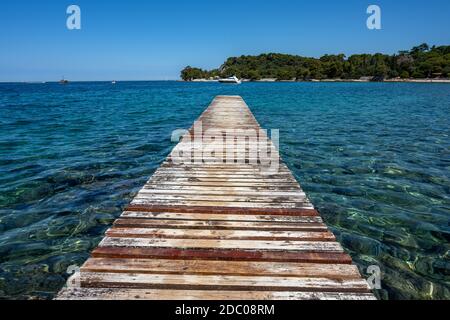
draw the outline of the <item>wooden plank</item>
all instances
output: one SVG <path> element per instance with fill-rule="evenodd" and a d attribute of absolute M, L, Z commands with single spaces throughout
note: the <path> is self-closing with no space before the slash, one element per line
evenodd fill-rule
<path fill-rule="evenodd" d="M 304 206 L 309 206 L 309 203 L 304 196 L 272 196 L 274 197 L 266 196 L 253 196 L 221 195 L 199 195 L 194 193 L 184 194 L 158 193 L 154 193 L 151 191 L 143 190 L 136 195 L 135 200 L 138 201 L 142 200 L 145 201 L 192 201 L 197 202 L 202 201 L 206 201 L 211 203 L 218 202 L 237 203 L 242 202 L 254 204 L 256 205 L 260 203 L 274 204 L 278 204 L 281 202 L 285 205 L 292 203 L 298 204 L 300 203 Z"/>
<path fill-rule="evenodd" d="M 152 248 L 114 247 L 98 247 L 92 252 L 92 257 L 99 258 L 143 259 L 171 259 L 202 260 L 242 261 L 260 261 L 283 262 L 317 263 L 328 264 L 352 264 L 351 258 L 346 253 L 324 252 L 312 252 L 300 251 L 296 252 L 286 251 L 267 251 L 243 250 L 216 248 L 214 250 L 206 249 Z"/>
<path fill-rule="evenodd" d="M 312 205 L 307 203 L 299 202 L 277 203 L 279 202 L 260 202 L 256 203 L 252 202 L 222 201 L 194 200 L 179 200 L 175 201 L 172 199 L 154 199 L 136 198 L 132 201 L 132 205 L 142 206 L 155 205 L 164 205 L 171 206 L 169 205 L 175 203 L 178 205 L 193 207 L 203 206 L 204 207 L 219 207 L 217 206 L 235 208 L 233 207 L 252 208 L 261 208 L 274 209 L 278 208 L 295 209 L 295 208 L 302 209 L 313 209 Z"/>
<path fill-rule="evenodd" d="M 61 300 L 157 300 L 188 300 L 197 301 L 206 300 L 229 301 L 254 300 L 282 300 L 356 300 L 376 300 L 374 296 L 368 293 L 334 292 L 300 292 L 296 291 L 292 292 L 287 291 L 283 292 L 247 291 L 212 291 L 190 290 L 161 290 L 149 289 L 109 288 L 105 289 L 97 288 L 69 288 L 63 290 L 56 299 Z"/>
<path fill-rule="evenodd" d="M 199 239 L 171 239 L 149 238 L 114 238 L 106 236 L 100 243 L 98 247 L 120 247 L 143 248 L 166 248 L 189 249 L 209 249 L 213 250 L 219 248 L 226 250 L 251 250 L 260 251 L 265 250 L 270 251 L 297 252 L 295 251 L 310 252 L 343 252 L 342 247 L 337 242 L 307 241 L 284 241 L 240 240 L 221 240 Z"/>
<path fill-rule="evenodd" d="M 225 221 L 256 222 L 277 222 L 290 225 L 294 223 L 323 223 L 322 218 L 315 216 L 299 216 L 265 215 L 238 215 L 226 214 L 210 213 L 212 214 L 204 213 L 169 213 L 126 211 L 121 216 L 121 218 L 143 219 L 176 220 L 218 221 L 227 222 Z"/>
<path fill-rule="evenodd" d="M 154 185 L 174 186 L 181 186 L 186 187 L 192 186 L 203 187 L 205 186 L 213 188 L 218 187 L 260 187 L 267 190 L 271 188 L 276 188 L 280 190 L 284 189 L 289 189 L 296 188 L 294 184 L 283 182 L 276 183 L 278 182 L 271 183 L 263 182 L 251 182 L 243 181 L 239 182 L 233 181 L 206 181 L 198 181 L 194 178 L 193 181 L 189 181 L 189 179 L 172 181 L 167 179 L 163 181 L 159 180 L 154 180 Z M 145 188 L 151 187 L 153 185 L 146 185 Z"/>
<path fill-rule="evenodd" d="M 198 191 L 199 193 L 216 194 L 221 193 L 226 195 L 231 193 L 235 194 L 237 193 L 245 195 L 263 195 L 268 194 L 272 192 L 276 195 L 281 195 L 284 193 L 297 193 L 301 195 L 305 196 L 304 192 L 300 189 L 297 189 L 290 187 L 285 188 L 281 187 L 273 187 L 269 186 L 263 187 L 257 187 L 253 186 L 249 187 L 237 187 L 226 185 L 228 186 L 196 186 L 187 184 L 183 185 L 165 184 L 153 184 L 144 186 L 143 191 L 155 191 L 160 193 L 164 192 L 172 193 L 174 192 L 179 193 L 183 193 L 187 190 L 187 194 L 196 192 Z"/>
<path fill-rule="evenodd" d="M 107 288 L 163 289 L 188 290 L 225 290 L 281 291 L 334 292 L 352 292 L 369 293 L 368 283 L 361 279 L 346 279 L 338 280 L 323 278 L 286 277 L 246 276 L 198 275 L 136 274 L 100 273 L 96 272 L 81 272 L 80 276 L 82 287 Z"/>
<path fill-rule="evenodd" d="M 232 163 L 239 164 L 260 165 L 260 167 L 265 168 L 270 168 L 270 166 L 266 163 L 270 163 L 269 160 L 277 161 L 273 157 L 261 159 L 259 158 L 234 158 L 214 159 L 205 158 L 201 155 L 198 157 L 190 157 L 183 161 L 183 165 L 196 164 L 212 165 L 221 164 L 234 164 Z M 174 162 L 181 161 L 180 157 L 172 158 L 172 156 L 167 157 L 167 161 Z M 266 170 L 268 169 L 263 169 Z"/>
<path fill-rule="evenodd" d="M 198 200 L 199 201 L 203 200 L 208 201 L 216 200 L 236 202 L 244 201 L 247 202 L 267 202 L 274 201 L 297 202 L 302 202 L 309 203 L 304 194 L 300 193 L 296 193 L 290 194 L 283 192 L 276 193 L 275 191 L 273 195 L 266 193 L 259 194 L 257 193 L 241 193 L 228 195 L 223 192 L 218 192 L 210 191 L 202 192 L 198 191 L 192 192 L 185 190 L 181 192 L 150 190 L 143 189 L 138 193 L 136 197 L 150 198 L 155 197 L 155 198 L 175 200 L 182 199 Z"/>
<path fill-rule="evenodd" d="M 191 207 L 172 205 L 174 206 L 162 205 L 129 205 L 126 209 L 126 211 L 148 212 L 163 212 L 186 213 L 211 213 L 237 215 L 265 215 L 263 214 L 272 215 L 295 216 L 319 216 L 318 212 L 314 209 L 292 208 L 260 208 L 224 207 L 216 206 L 212 207 L 198 206 L 189 206 Z"/>
<path fill-rule="evenodd" d="M 189 166 L 175 166 L 171 163 L 167 163 L 159 168 L 156 172 L 163 173 L 177 172 L 181 173 L 186 172 L 211 173 L 218 173 L 216 172 L 225 173 L 231 173 L 236 174 L 243 173 L 248 174 L 250 173 L 258 175 L 264 175 L 264 170 L 259 166 L 255 166 L 245 165 L 241 166 L 236 164 L 232 164 L 228 166 L 224 165 L 207 165 L 197 166 L 193 165 Z M 288 168 L 281 165 L 277 173 L 280 173 L 292 175 Z"/>
<path fill-rule="evenodd" d="M 225 230 L 245 230 L 268 231 L 278 231 L 282 230 L 287 231 L 299 231 L 322 232 L 327 230 L 327 227 L 321 223 L 300 223 L 292 224 L 269 222 L 257 222 L 227 221 L 219 221 L 209 220 L 197 221 L 175 220 L 151 219 L 125 219 L 121 218 L 115 221 L 114 226 L 125 228 L 167 228 L 190 229 L 202 229 Z"/>
<path fill-rule="evenodd" d="M 180 177 L 192 177 L 223 178 L 228 179 L 232 178 L 253 179 L 278 179 L 289 180 L 294 183 L 294 179 L 292 175 L 288 173 L 280 173 L 274 174 L 272 173 L 263 175 L 263 173 L 256 174 L 252 172 L 245 173 L 235 172 L 227 172 L 223 171 L 217 172 L 206 172 L 194 171 L 189 171 L 182 172 L 178 171 L 156 171 L 153 177 L 169 177 L 173 178 Z"/>
<path fill-rule="evenodd" d="M 200 177 L 190 176 L 177 177 L 156 175 L 152 177 L 152 182 L 161 182 L 165 181 L 178 182 L 220 182 L 227 183 L 231 182 L 242 183 L 246 183 L 251 185 L 254 183 L 264 183 L 271 184 L 275 183 L 286 184 L 293 184 L 293 182 L 286 178 L 269 178 L 263 177 L 259 178 L 253 177 L 254 178 L 236 177 L 216 177 L 212 176 L 206 177 L 208 176 Z"/>
<path fill-rule="evenodd" d="M 202 181 L 194 181 L 190 182 L 184 181 L 171 181 L 167 180 L 163 181 L 158 181 L 156 180 L 144 186 L 143 191 L 148 190 L 196 190 L 203 191 L 207 190 L 214 191 L 231 191 L 238 192 L 238 191 L 255 193 L 254 192 L 288 192 L 304 194 L 304 191 L 296 186 L 285 182 L 276 184 L 271 184 L 263 182 L 253 183 L 248 183 L 244 181 L 240 182 L 230 182 L 224 183 L 224 181 L 210 181 L 206 182 Z"/>
<path fill-rule="evenodd" d="M 176 165 L 171 162 L 165 161 L 158 170 L 164 170 L 187 171 L 193 170 L 206 171 L 231 171 L 235 172 L 246 171 L 251 171 L 260 174 L 264 172 L 261 167 L 262 166 L 257 165 L 243 164 L 227 164 L 205 165 L 185 164 L 182 166 Z M 292 173 L 283 163 L 279 163 L 279 172 Z"/>
<path fill-rule="evenodd" d="M 358 269 L 352 265 L 342 264 L 328 265 L 309 263 L 290 263 L 239 261 L 219 261 L 197 260 L 178 260 L 156 259 L 124 259 L 90 258 L 82 268 L 81 272 L 131 273 L 150 274 L 158 273 L 163 274 L 217 275 L 240 275 L 255 276 L 292 277 L 292 276 L 313 278 L 318 277 L 338 280 L 341 279 L 359 279 L 360 275 Z"/>
<path fill-rule="evenodd" d="M 237 192 L 229 188 L 228 191 L 222 190 L 217 191 L 210 188 L 201 190 L 202 189 L 191 190 L 193 189 L 174 190 L 176 189 L 158 189 L 154 188 L 150 189 L 144 188 L 138 193 L 144 195 L 194 195 L 209 196 L 230 197 L 238 194 L 245 197 L 259 197 L 270 198 L 289 197 L 290 200 L 294 198 L 304 201 L 306 200 L 306 195 L 302 192 L 288 192 L 280 191 L 266 192 L 244 191 L 242 190 Z"/>
<path fill-rule="evenodd" d="M 175 239 L 199 239 L 222 240 L 252 240 L 275 241 L 335 241 L 334 236 L 328 232 L 314 232 L 284 231 L 277 231 L 229 230 L 176 229 L 150 228 L 122 228 L 114 227 L 107 231 L 107 236 L 112 237 L 137 238 L 152 238 Z"/>

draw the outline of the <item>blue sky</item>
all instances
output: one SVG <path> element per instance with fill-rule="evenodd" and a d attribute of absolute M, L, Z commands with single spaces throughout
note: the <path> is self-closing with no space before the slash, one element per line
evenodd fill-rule
<path fill-rule="evenodd" d="M 294 0 L 229 0 L 225 1 L 209 0 L 56 0 L 5 0 L 0 3 L 0 81 L 43 81 L 58 80 L 62 75 L 71 80 L 136 80 L 177 79 L 181 69 L 187 65 L 209 68 L 218 67 L 229 56 L 276 52 L 318 57 L 327 53 L 393 53 L 425 42 L 438 45 L 450 44 L 450 0 L 347 0 L 343 1 L 321 0 L 308 1 Z M 382 10 L 382 30 L 374 31 L 366 29 L 366 9 L 371 4 L 378 4 Z M 72 4 L 80 5 L 82 12 L 82 30 L 69 31 L 66 27 L 66 8 Z"/>

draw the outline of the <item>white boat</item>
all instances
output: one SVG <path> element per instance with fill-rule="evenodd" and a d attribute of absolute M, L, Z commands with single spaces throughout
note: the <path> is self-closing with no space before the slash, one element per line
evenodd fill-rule
<path fill-rule="evenodd" d="M 236 84 L 240 84 L 243 82 L 236 77 L 237 76 L 232 76 L 232 77 L 220 79 L 219 80 L 220 83 L 225 83 Z"/>
<path fill-rule="evenodd" d="M 112 80 L 112 84 L 116 84 L 116 83 L 115 79 L 113 82 Z"/>

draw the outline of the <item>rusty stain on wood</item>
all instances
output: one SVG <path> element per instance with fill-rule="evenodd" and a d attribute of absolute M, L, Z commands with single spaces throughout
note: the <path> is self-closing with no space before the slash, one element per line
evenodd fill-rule
<path fill-rule="evenodd" d="M 69 285 L 60 292 L 56 299 L 94 300 L 98 299 L 209 300 L 269 299 L 276 300 L 370 300 L 374 299 L 366 282 L 323 221 L 287 167 L 278 156 L 278 151 L 240 96 L 218 96 L 189 131 L 182 137 L 180 142 L 111 228 L 77 275 L 68 281 L 70 285 L 76 277 L 79 286 Z M 277 172 L 266 173 L 267 161 L 260 157 L 262 152 L 279 162 Z M 184 162 L 180 163 L 178 155 L 183 155 Z M 209 129 L 214 130 L 215 135 L 209 135 Z M 199 137 L 203 144 L 195 142 Z"/>

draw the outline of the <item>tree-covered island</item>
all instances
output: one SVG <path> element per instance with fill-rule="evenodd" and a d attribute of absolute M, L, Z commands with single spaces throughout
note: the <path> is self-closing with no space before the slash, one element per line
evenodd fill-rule
<path fill-rule="evenodd" d="M 181 71 L 181 78 L 185 81 L 191 81 L 201 79 L 210 79 L 234 76 L 247 80 L 275 79 L 279 81 L 292 80 L 300 81 L 336 79 L 356 79 L 367 78 L 380 80 L 398 78 L 406 79 L 445 78 L 450 77 L 450 46 L 431 46 L 423 44 L 406 51 L 401 51 L 397 54 L 389 55 L 379 53 L 373 54 L 356 54 L 347 58 L 344 54 L 332 55 L 325 55 L 320 58 L 315 58 L 284 54 L 272 53 L 253 56 L 230 57 L 219 69 L 205 70 L 188 66 Z"/>

